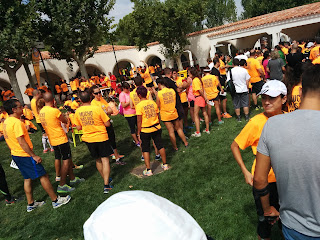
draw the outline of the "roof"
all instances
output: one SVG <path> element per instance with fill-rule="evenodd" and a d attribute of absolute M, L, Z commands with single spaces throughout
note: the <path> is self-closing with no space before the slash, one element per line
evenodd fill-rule
<path fill-rule="evenodd" d="M 245 29 L 253 28 L 264 25 L 279 22 L 285 21 L 293 18 L 297 18 L 320 14 L 320 1 L 315 3 L 309 4 L 288 9 L 267 14 L 231 23 L 216 27 L 195 32 L 188 34 L 188 37 L 195 36 L 206 33 L 212 33 L 207 36 L 212 37 L 228 33 Z"/>

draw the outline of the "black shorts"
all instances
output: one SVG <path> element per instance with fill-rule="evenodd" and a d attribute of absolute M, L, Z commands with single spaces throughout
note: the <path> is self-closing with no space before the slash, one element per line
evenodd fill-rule
<path fill-rule="evenodd" d="M 219 93 L 216 98 L 208 100 L 211 101 L 219 101 L 221 96 L 219 96 Z"/>
<path fill-rule="evenodd" d="M 130 128 L 130 130 L 131 134 L 135 134 L 136 132 L 137 120 L 137 116 L 133 116 L 129 117 L 125 117 L 127 121 Z"/>
<path fill-rule="evenodd" d="M 112 148 L 111 148 L 109 140 L 101 142 L 86 143 L 86 144 L 92 157 L 92 158 L 97 159 L 104 157 L 109 157 L 113 152 Z"/>
<path fill-rule="evenodd" d="M 41 130 L 44 135 L 45 131 L 41 123 L 37 123 Z"/>
<path fill-rule="evenodd" d="M 226 75 L 220 75 L 220 79 L 219 79 L 221 86 L 225 86 L 227 78 Z"/>
<path fill-rule="evenodd" d="M 184 109 L 185 109 L 189 107 L 188 102 L 186 102 L 182 103 L 183 110 Z"/>
<path fill-rule="evenodd" d="M 147 84 L 146 83 L 146 87 L 151 87 L 149 88 L 154 87 L 154 85 L 153 81 L 151 82 Z"/>
<path fill-rule="evenodd" d="M 236 109 L 239 109 L 245 107 L 249 107 L 249 100 L 248 93 L 246 92 L 242 93 L 235 93 L 235 94 L 232 100 L 234 105 L 235 110 Z"/>
<path fill-rule="evenodd" d="M 194 100 L 193 100 L 188 103 L 190 103 L 190 107 L 194 107 Z"/>
<path fill-rule="evenodd" d="M 257 229 L 257 234 L 262 238 L 270 238 L 272 225 L 264 218 L 264 213 L 260 199 L 260 197 L 256 197 L 258 198 L 255 198 L 255 202 L 257 213 L 259 217 Z M 276 183 L 274 181 L 273 183 L 269 183 L 269 196 L 270 206 L 273 206 L 278 212 L 280 207 Z M 278 224 L 280 230 L 282 225 L 280 220 L 279 219 Z"/>
<path fill-rule="evenodd" d="M 56 160 L 66 160 L 71 159 L 71 149 L 69 143 L 69 142 L 56 146 L 53 146 L 55 157 Z"/>
<path fill-rule="evenodd" d="M 117 149 L 116 143 L 115 134 L 113 127 L 113 126 L 110 122 L 110 126 L 108 127 L 106 127 L 107 133 L 108 133 L 108 137 L 110 142 L 110 144 L 113 149 Z"/>
<path fill-rule="evenodd" d="M 173 120 L 165 121 L 161 121 L 164 122 L 171 122 L 172 123 L 177 120 L 180 120 L 179 117 Z"/>
<path fill-rule="evenodd" d="M 151 133 L 143 133 L 142 131 L 140 137 L 142 142 L 141 144 L 142 152 L 150 152 L 150 140 L 153 139 L 157 149 L 160 150 L 164 147 L 163 146 L 161 136 L 162 130 L 160 129 L 156 131 Z"/>
<path fill-rule="evenodd" d="M 181 103 L 178 107 L 176 106 L 177 111 L 179 120 L 184 119 L 184 110 L 182 105 Z"/>
<path fill-rule="evenodd" d="M 262 80 L 260 81 L 255 83 L 251 83 L 252 85 L 252 93 L 256 93 L 256 94 L 260 93 L 261 90 L 264 84 L 264 81 Z"/>

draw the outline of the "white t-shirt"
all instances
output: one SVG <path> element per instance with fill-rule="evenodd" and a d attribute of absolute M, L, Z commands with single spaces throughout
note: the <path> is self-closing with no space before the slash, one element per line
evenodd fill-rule
<path fill-rule="evenodd" d="M 227 81 L 231 80 L 230 79 L 230 71 L 232 71 L 232 79 L 237 93 L 241 93 L 248 92 L 246 81 L 250 79 L 250 76 L 248 72 L 245 68 L 237 66 L 235 67 L 229 71 L 228 72 L 227 77 Z"/>
<path fill-rule="evenodd" d="M 241 60 L 242 59 L 246 60 L 249 58 L 247 56 L 242 54 L 243 55 L 238 55 L 233 58 Z"/>
<path fill-rule="evenodd" d="M 210 69 L 211 71 L 214 65 L 212 61 L 208 66 Z"/>

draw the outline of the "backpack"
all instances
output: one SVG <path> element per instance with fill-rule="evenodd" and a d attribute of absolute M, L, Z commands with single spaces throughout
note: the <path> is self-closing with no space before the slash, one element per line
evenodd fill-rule
<path fill-rule="evenodd" d="M 226 86 L 226 90 L 231 94 L 232 98 L 233 98 L 236 92 L 235 86 L 233 82 L 232 75 L 232 68 L 230 71 L 230 79 L 231 80 L 227 81 Z"/>

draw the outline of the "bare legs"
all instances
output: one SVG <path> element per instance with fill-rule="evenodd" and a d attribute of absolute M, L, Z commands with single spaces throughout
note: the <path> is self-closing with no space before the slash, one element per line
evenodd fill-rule
<path fill-rule="evenodd" d="M 97 169 L 99 172 L 104 181 L 104 185 L 108 185 L 109 183 L 110 169 L 109 158 L 107 157 L 101 157 L 103 158 L 96 159 L 96 165 Z"/>

